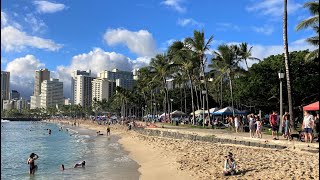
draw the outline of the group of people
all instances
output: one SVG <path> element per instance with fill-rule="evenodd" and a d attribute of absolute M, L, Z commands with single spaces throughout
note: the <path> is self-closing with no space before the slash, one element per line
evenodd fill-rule
<path fill-rule="evenodd" d="M 36 160 L 40 157 L 37 154 L 33 153 L 31 153 L 27 161 L 27 164 L 29 164 L 29 173 L 30 175 L 34 175 L 36 170 L 39 168 L 37 167 L 39 166 L 35 165 L 35 160 Z M 74 168 L 83 167 L 84 169 L 86 162 L 84 161 L 77 163 L 74 165 Z M 64 171 L 65 169 L 64 164 L 61 165 L 61 170 Z"/>

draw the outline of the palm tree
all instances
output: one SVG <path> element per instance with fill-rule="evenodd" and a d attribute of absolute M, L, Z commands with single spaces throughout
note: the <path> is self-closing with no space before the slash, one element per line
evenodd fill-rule
<path fill-rule="evenodd" d="M 308 8 L 312 16 L 300 22 L 296 27 L 296 29 L 297 31 L 303 29 L 311 28 L 316 32 L 316 36 L 311 37 L 306 39 L 306 41 L 310 44 L 318 47 L 319 45 L 319 1 L 314 1 L 312 2 L 308 2 L 304 4 L 304 8 Z M 313 60 L 319 57 L 319 48 L 317 48 L 317 49 L 307 54 L 305 58 L 307 60 Z"/>
<path fill-rule="evenodd" d="M 208 94 L 207 81 L 205 77 L 205 64 L 206 58 L 205 51 L 209 50 L 210 46 L 210 44 L 213 40 L 213 35 L 211 35 L 207 41 L 205 41 L 204 30 L 200 31 L 196 31 L 195 29 L 194 34 L 194 35 L 191 39 L 191 37 L 185 39 L 185 42 L 190 49 L 191 50 L 195 52 L 198 56 L 199 61 L 201 69 L 201 78 L 203 78 L 205 88 L 204 89 L 206 92 L 206 99 L 208 114 L 209 116 L 210 114 L 209 109 L 209 104 L 208 99 L 209 101 Z M 209 123 L 210 126 L 211 119 L 210 116 L 208 117 L 210 118 Z"/>
<path fill-rule="evenodd" d="M 290 118 L 290 123 L 291 127 L 294 127 L 293 114 L 292 97 L 291 86 L 290 75 L 289 68 L 290 70 L 289 63 L 289 55 L 288 46 L 287 29 L 287 0 L 284 0 L 284 8 L 283 25 L 283 32 L 284 50 L 285 63 L 286 75 L 287 84 L 288 102 Z"/>
<path fill-rule="evenodd" d="M 170 68 L 174 66 L 173 62 L 170 60 L 166 54 L 159 54 L 155 56 L 157 57 L 152 58 L 150 63 L 151 73 L 154 74 L 153 81 L 158 80 L 162 81 L 162 85 L 164 89 L 165 97 L 165 106 L 167 106 L 170 114 L 170 110 L 168 90 L 166 83 L 166 78 L 169 76 L 170 72 Z M 171 121 L 171 116 L 169 115 L 170 123 Z M 166 116 L 166 110 L 165 112 L 165 118 Z"/>
<path fill-rule="evenodd" d="M 193 86 L 194 84 L 192 76 L 193 76 L 193 71 L 197 66 L 196 67 L 197 61 L 196 62 L 197 58 L 196 59 L 195 53 L 186 48 L 184 43 L 180 41 L 176 41 L 170 46 L 168 50 L 168 54 L 170 55 L 177 66 L 179 66 L 180 70 L 186 74 L 190 83 L 191 99 L 192 103 L 193 121 L 192 123 L 194 124 L 195 116 L 194 96 L 194 88 Z"/>
<path fill-rule="evenodd" d="M 209 65 L 209 67 L 214 69 L 218 75 L 219 75 L 217 80 L 223 80 L 226 76 L 229 80 L 230 91 L 232 108 L 234 108 L 233 99 L 233 89 L 232 80 L 236 74 L 240 74 L 244 72 L 244 71 L 240 66 L 239 68 L 239 63 L 241 59 L 238 56 L 238 46 L 234 45 L 229 46 L 224 44 L 218 46 L 217 51 L 214 52 L 214 56 L 212 60 L 213 64 Z"/>
<path fill-rule="evenodd" d="M 239 46 L 238 53 L 241 59 L 244 60 L 248 71 L 249 68 L 247 62 L 248 59 L 253 60 L 260 60 L 260 59 L 253 57 L 252 56 L 251 51 L 253 47 L 251 46 L 249 49 L 247 43 L 245 42 L 246 43 L 241 43 Z"/>

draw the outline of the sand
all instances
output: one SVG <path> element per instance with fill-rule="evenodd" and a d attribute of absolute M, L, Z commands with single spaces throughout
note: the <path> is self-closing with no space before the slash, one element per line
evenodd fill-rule
<path fill-rule="evenodd" d="M 299 150 L 286 149 L 278 150 L 254 147 L 250 147 L 238 145 L 231 145 L 194 141 L 144 136 L 132 131 L 126 131 L 126 127 L 118 125 L 111 125 L 111 134 L 115 134 L 121 137 L 120 142 L 126 150 L 131 154 L 128 155 L 140 165 L 139 171 L 141 175 L 139 179 L 154 180 L 170 179 L 177 180 L 199 179 L 203 180 L 210 179 L 319 179 L 319 153 L 312 153 Z M 226 177 L 222 176 L 224 157 L 228 152 L 232 152 L 239 168 L 239 175 Z M 105 126 L 101 126 L 85 121 L 80 124 L 81 127 L 102 131 L 102 133 L 106 133 Z"/>

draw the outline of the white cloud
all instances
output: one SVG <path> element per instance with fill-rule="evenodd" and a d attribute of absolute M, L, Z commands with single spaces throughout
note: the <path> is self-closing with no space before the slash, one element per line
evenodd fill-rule
<path fill-rule="evenodd" d="M 248 6 L 246 9 L 247 11 L 252 12 L 257 12 L 262 15 L 281 16 L 283 16 L 283 1 L 279 0 L 263 0 L 261 1 L 254 1 L 257 3 L 252 2 L 252 5 Z M 292 14 L 298 10 L 301 9 L 302 5 L 298 3 L 295 3 L 294 0 L 288 0 L 287 8 L 288 14 Z"/>
<path fill-rule="evenodd" d="M 51 78 L 58 78 L 64 85 L 64 97 L 70 97 L 71 92 L 71 73 L 75 70 L 90 70 L 95 77 L 98 72 L 105 70 L 111 70 L 115 68 L 126 71 L 131 71 L 135 68 L 140 68 L 146 66 L 148 66 L 151 58 L 149 57 L 140 57 L 134 60 L 131 59 L 121 54 L 113 52 L 106 52 L 100 48 L 96 48 L 91 51 L 87 53 L 80 54 L 73 56 L 71 60 L 70 65 L 64 66 L 58 66 L 55 70 L 49 69 Z M 11 89 L 15 89 L 23 93 L 23 97 L 27 98 L 29 99 L 32 94 L 34 86 L 34 80 L 35 70 L 45 68 L 45 64 L 32 55 L 27 55 L 24 57 L 18 58 L 11 61 L 7 63 L 5 70 L 10 72 L 11 80 Z"/>
<path fill-rule="evenodd" d="M 273 33 L 274 31 L 274 27 L 272 26 L 265 25 L 262 27 L 253 26 L 252 28 L 255 32 L 260 33 L 267 35 L 269 35 Z"/>
<path fill-rule="evenodd" d="M 47 27 L 43 20 L 40 19 L 33 15 L 34 14 L 29 13 L 29 15 L 28 13 L 24 19 L 28 24 L 30 24 L 33 33 L 39 32 L 42 33 Z"/>
<path fill-rule="evenodd" d="M 67 7 L 64 4 L 54 3 L 47 1 L 34 1 L 34 3 L 37 7 L 37 11 L 41 13 L 55 13 L 55 12 L 64 10 Z"/>
<path fill-rule="evenodd" d="M 197 26 L 202 27 L 203 25 L 203 23 L 197 21 L 191 18 L 188 18 L 184 19 L 178 19 L 177 24 L 183 27 L 190 25 L 193 26 Z"/>
<path fill-rule="evenodd" d="M 26 55 L 25 57 L 17 58 L 7 63 L 6 70 L 10 72 L 10 83 L 11 89 L 15 89 L 19 91 L 23 97 L 28 98 L 32 95 L 34 84 L 34 82 L 35 70 L 43 68 L 46 65 L 42 63 L 32 55 Z"/>
<path fill-rule="evenodd" d="M 51 51 L 55 51 L 61 48 L 63 46 L 61 45 L 56 43 L 49 39 L 45 39 L 34 36 L 30 36 L 28 35 L 24 32 L 11 26 L 6 26 L 8 27 L 1 28 L 1 48 L 4 48 L 5 51 L 20 51 L 25 48 L 28 47 L 50 50 Z"/>
<path fill-rule="evenodd" d="M 108 29 L 105 33 L 103 37 L 107 44 L 110 45 L 124 44 L 128 47 L 131 52 L 135 53 L 140 56 L 152 56 L 156 54 L 157 53 L 155 41 L 154 40 L 151 33 L 150 33 L 146 30 L 140 30 L 135 32 L 133 31 L 129 31 L 125 29 L 121 29 L 119 28 L 117 29 Z"/>
<path fill-rule="evenodd" d="M 181 13 L 182 13 L 186 12 L 186 8 L 181 5 L 181 3 L 184 1 L 180 0 L 166 0 L 162 2 L 161 3 L 163 4 L 171 8 L 172 8 L 177 11 Z"/>
<path fill-rule="evenodd" d="M 92 74 L 95 76 L 100 72 L 104 70 L 111 70 L 115 68 L 126 71 L 131 71 L 135 68 L 140 68 L 148 65 L 150 61 L 150 57 L 140 57 L 135 60 L 131 60 L 131 59 L 121 54 L 113 52 L 106 52 L 100 48 L 96 48 L 91 51 L 87 53 L 80 54 L 73 57 L 69 66 L 58 66 L 56 72 L 51 74 L 57 78 L 64 82 L 64 87 L 66 97 L 70 97 L 70 88 L 71 86 L 70 82 L 71 74 L 74 70 L 91 70 Z"/>
<path fill-rule="evenodd" d="M 1 26 L 3 26 L 7 25 L 8 20 L 7 17 L 6 13 L 5 13 L 1 11 Z"/>
<path fill-rule="evenodd" d="M 240 27 L 236 25 L 229 23 L 216 23 L 216 27 L 217 26 L 216 30 L 221 31 L 233 30 L 240 31 Z"/>

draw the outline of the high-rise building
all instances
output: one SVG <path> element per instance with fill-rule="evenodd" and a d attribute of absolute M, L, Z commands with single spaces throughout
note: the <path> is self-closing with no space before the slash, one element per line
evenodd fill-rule
<path fill-rule="evenodd" d="M 117 86 L 127 89 L 132 89 L 134 85 L 133 74 L 133 72 L 126 71 L 122 71 L 117 69 L 113 69 L 112 71 L 108 71 L 106 70 L 99 73 L 98 72 L 98 77 L 101 78 L 105 78 L 109 80 L 109 81 L 116 82 L 116 86 L 112 86 L 111 89 L 112 92 L 114 93 L 116 89 Z"/>
<path fill-rule="evenodd" d="M 63 89 L 63 82 L 59 82 L 59 79 L 55 79 L 51 78 L 50 80 L 44 80 L 41 84 L 40 104 L 40 107 L 46 108 L 58 105 L 62 105 L 64 104 Z"/>
<path fill-rule="evenodd" d="M 87 76 L 91 76 L 91 70 L 84 71 L 78 70 L 76 70 L 71 73 L 71 96 L 70 100 L 71 104 L 75 104 L 75 102 L 77 98 L 76 95 L 77 97 L 77 77 L 80 75 Z"/>
<path fill-rule="evenodd" d="M 82 107 L 86 107 L 91 106 L 92 98 L 92 80 L 95 79 L 95 78 L 91 76 L 91 72 L 90 70 L 86 71 L 81 71 L 77 70 L 72 73 L 72 80 L 71 85 L 72 93 L 71 91 L 73 102 L 73 104 L 78 104 L 82 106 Z"/>
<path fill-rule="evenodd" d="M 16 100 L 16 109 L 20 112 L 22 112 L 23 109 L 27 109 L 28 108 L 27 104 L 28 104 L 27 100 L 26 100 L 21 97 L 19 100 Z"/>
<path fill-rule="evenodd" d="M 109 80 L 105 78 L 97 78 L 92 81 L 92 102 L 95 98 L 98 101 L 102 101 L 102 99 L 106 99 L 106 101 L 109 101 L 114 92 L 110 90 L 112 89 L 112 87 L 116 86 L 116 83 Z"/>
<path fill-rule="evenodd" d="M 3 106 L 3 100 L 7 100 L 9 99 L 9 95 L 10 79 L 10 72 L 2 71 L 1 72 L 1 110 Z"/>
<path fill-rule="evenodd" d="M 20 99 L 20 93 L 16 90 L 11 90 L 9 94 L 9 98 L 10 100 L 15 99 L 16 100 Z"/>
<path fill-rule="evenodd" d="M 33 96 L 31 96 L 30 110 L 31 109 L 40 108 L 41 104 L 41 96 L 40 98 L 41 90 L 41 83 L 45 80 L 49 80 L 50 78 L 50 71 L 47 70 L 49 69 L 40 69 L 35 71 L 35 80 Z"/>
<path fill-rule="evenodd" d="M 140 72 L 138 67 L 137 69 L 133 69 L 132 73 L 133 71 L 133 78 L 134 80 L 138 80 L 140 75 Z"/>
<path fill-rule="evenodd" d="M 36 70 L 35 73 L 35 79 L 34 90 L 34 94 L 32 95 L 37 96 L 41 94 L 41 83 L 45 80 L 50 80 L 50 71 L 47 70 L 49 69 L 39 69 L 41 70 Z"/>

